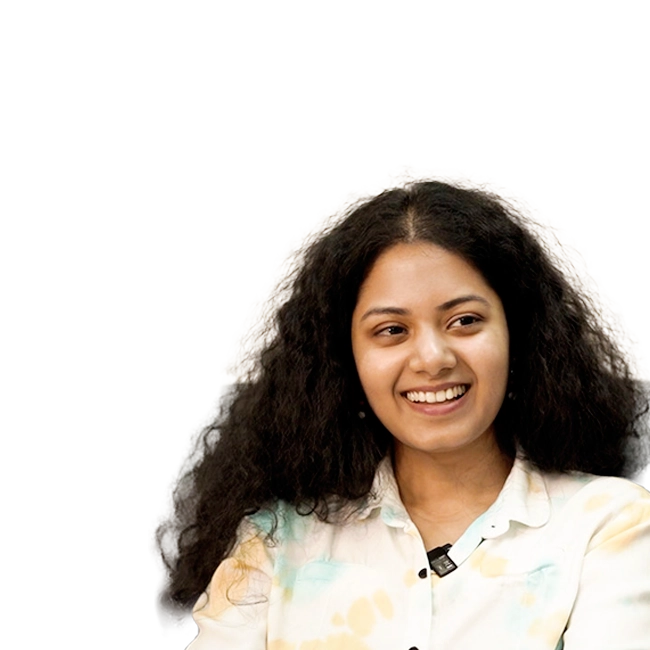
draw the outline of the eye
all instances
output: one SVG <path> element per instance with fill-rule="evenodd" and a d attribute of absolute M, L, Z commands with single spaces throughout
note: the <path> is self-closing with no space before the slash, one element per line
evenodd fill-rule
<path fill-rule="evenodd" d="M 467 314 L 459 317 L 452 321 L 449 327 L 456 328 L 466 328 L 481 322 L 483 320 L 479 317 L 471 314 Z"/>
<path fill-rule="evenodd" d="M 406 328 L 400 325 L 390 325 L 377 331 L 375 335 L 382 336 L 395 337 L 406 333 Z"/>

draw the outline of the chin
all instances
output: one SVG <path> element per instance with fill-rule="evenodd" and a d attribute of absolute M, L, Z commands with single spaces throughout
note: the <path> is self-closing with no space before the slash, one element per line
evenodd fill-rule
<path fill-rule="evenodd" d="M 418 440 L 412 436 L 401 438 L 395 437 L 395 448 L 402 447 L 404 452 L 409 453 L 440 454 L 444 454 L 463 451 L 471 451 L 477 448 L 484 449 L 497 446 L 496 439 L 493 428 L 489 427 L 484 433 L 473 436 L 459 435 L 437 436 L 435 440 L 427 440 L 423 437 Z"/>

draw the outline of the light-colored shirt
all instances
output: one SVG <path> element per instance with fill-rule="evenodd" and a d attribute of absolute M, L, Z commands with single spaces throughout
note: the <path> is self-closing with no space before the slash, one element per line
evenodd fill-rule
<path fill-rule="evenodd" d="M 230 558 L 222 562 L 193 612 L 200 633 L 187 650 L 485 650 L 650 650 L 650 493 L 630 481 L 579 474 L 542 474 L 518 458 L 495 504 L 474 521 L 447 553 L 457 568 L 441 578 L 431 571 L 423 542 L 400 499 L 389 460 L 380 465 L 368 505 L 344 524 L 324 524 L 315 515 L 301 516 L 285 504 L 276 508 L 278 526 L 272 546 L 264 542 L 273 517 L 260 511 L 240 526 L 239 542 Z"/>

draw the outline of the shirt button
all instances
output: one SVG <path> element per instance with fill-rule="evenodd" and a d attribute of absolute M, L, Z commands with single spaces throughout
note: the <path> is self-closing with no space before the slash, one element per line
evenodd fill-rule
<path fill-rule="evenodd" d="M 418 574 L 419 578 L 424 579 L 427 577 L 428 573 L 426 568 L 424 568 L 420 570 Z"/>

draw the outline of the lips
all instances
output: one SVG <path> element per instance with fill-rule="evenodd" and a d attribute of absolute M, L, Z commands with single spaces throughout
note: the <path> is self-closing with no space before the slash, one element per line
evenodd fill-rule
<path fill-rule="evenodd" d="M 427 386 L 420 386 L 403 391 L 400 394 L 410 401 L 428 402 L 430 404 L 441 403 L 437 400 L 442 392 L 444 396 L 443 401 L 448 400 L 456 399 L 459 393 L 462 395 L 470 389 L 471 384 L 465 384 L 459 383 L 455 384 L 447 383 L 435 387 Z"/>
<path fill-rule="evenodd" d="M 464 386 L 469 388 L 471 384 L 463 381 L 449 381 L 444 384 L 438 384 L 435 386 L 412 386 L 406 390 L 402 391 L 402 395 L 406 395 L 406 393 L 410 393 L 412 391 L 426 393 L 436 393 L 440 390 L 446 390 L 449 388 L 453 388 L 456 386 Z"/>
<path fill-rule="evenodd" d="M 402 393 L 405 402 L 414 410 L 419 413 L 426 415 L 443 415 L 462 407 L 465 404 L 467 395 L 470 391 L 472 385 L 466 384 L 461 385 L 465 387 L 465 391 L 460 395 L 442 402 L 416 401 L 412 401 L 408 398 L 406 393 Z M 412 391 L 406 391 L 410 393 Z"/>

